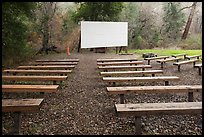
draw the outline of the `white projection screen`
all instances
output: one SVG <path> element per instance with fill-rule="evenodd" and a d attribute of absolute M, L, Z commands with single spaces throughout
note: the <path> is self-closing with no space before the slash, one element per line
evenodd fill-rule
<path fill-rule="evenodd" d="M 81 48 L 90 48 L 109 47 L 115 47 L 124 46 L 128 46 L 128 22 L 105 22 L 85 21 L 81 21 Z"/>

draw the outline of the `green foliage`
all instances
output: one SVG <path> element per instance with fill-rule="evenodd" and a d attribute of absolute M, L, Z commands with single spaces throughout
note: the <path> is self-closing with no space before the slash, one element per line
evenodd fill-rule
<path fill-rule="evenodd" d="M 27 27 L 29 23 L 29 19 L 33 18 L 32 17 L 32 9 L 35 8 L 35 3 L 17 2 L 4 2 L 2 5 L 2 56 L 3 64 L 7 64 L 7 60 L 10 60 L 11 63 L 19 61 L 24 58 L 25 59 L 26 54 L 29 48 L 27 47 L 26 46 L 27 41 L 28 31 Z"/>
<path fill-rule="evenodd" d="M 163 32 L 165 36 L 169 39 L 177 40 L 181 38 L 181 32 L 182 28 L 185 24 L 185 15 L 181 10 L 180 12 L 181 6 L 182 5 L 178 2 L 168 2 L 167 4 L 165 3 L 163 10 L 164 8 L 164 15 L 163 19 L 164 23 L 164 28 Z"/>
<path fill-rule="evenodd" d="M 198 35 L 194 34 L 192 34 L 188 36 L 187 39 L 180 41 L 178 46 L 182 48 L 183 49 L 191 50 L 194 49 L 202 49 L 202 36 L 197 34 Z"/>
<path fill-rule="evenodd" d="M 72 33 L 72 30 L 78 25 L 72 20 L 71 15 L 75 14 L 74 13 L 74 7 L 69 7 L 71 8 L 68 8 L 65 14 L 65 17 L 63 19 L 62 29 L 61 27 L 62 31 L 62 33 L 63 37 L 70 33 L 71 31 Z"/>
<path fill-rule="evenodd" d="M 73 13 L 72 17 L 74 21 L 78 23 L 78 22 L 83 20 L 88 21 L 117 21 L 119 18 L 119 14 L 122 10 L 123 6 L 123 3 L 121 2 L 82 2 L 77 4 L 79 4 L 79 9 L 75 12 Z"/>
<path fill-rule="evenodd" d="M 120 20 L 118 21 L 123 21 L 128 22 L 128 43 L 130 43 L 130 45 L 135 45 L 135 38 L 134 38 L 136 34 L 135 35 L 135 30 L 139 29 L 138 28 L 139 12 L 139 8 L 140 10 L 138 3 L 132 2 L 124 2 L 124 7 L 119 17 L 120 17 Z"/>

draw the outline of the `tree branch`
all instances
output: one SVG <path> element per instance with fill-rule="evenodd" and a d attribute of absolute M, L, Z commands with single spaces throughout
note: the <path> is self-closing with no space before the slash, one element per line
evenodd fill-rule
<path fill-rule="evenodd" d="M 185 9 L 190 8 L 194 5 L 190 5 L 192 6 L 184 7 L 177 12 L 178 13 Z"/>

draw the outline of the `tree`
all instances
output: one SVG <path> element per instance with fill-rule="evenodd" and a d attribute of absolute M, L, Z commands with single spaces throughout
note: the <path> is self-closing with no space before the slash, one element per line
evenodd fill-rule
<path fill-rule="evenodd" d="M 57 7 L 57 3 L 55 2 L 42 2 L 44 3 L 39 3 L 39 5 L 40 11 L 39 9 L 38 15 L 40 15 L 38 20 L 39 20 L 40 30 L 41 35 L 42 33 L 43 38 L 42 43 L 42 47 L 36 54 L 42 53 L 45 52 L 48 54 L 49 49 L 50 51 L 55 49 L 56 47 L 52 45 L 51 41 L 50 43 L 51 29 L 52 29 L 51 22 L 55 14 Z M 52 46 L 49 45 L 51 44 Z"/>
<path fill-rule="evenodd" d="M 188 18 L 188 21 L 187 21 L 185 29 L 182 36 L 182 39 L 186 39 L 189 31 L 192 20 L 196 7 L 197 2 L 193 2 L 192 7 L 190 14 Z"/>
<path fill-rule="evenodd" d="M 182 5 L 178 2 L 168 2 L 167 4 L 165 3 L 163 10 L 164 8 L 164 12 L 163 23 L 164 21 L 163 27 L 164 27 L 163 31 L 163 35 L 170 39 L 174 39 L 175 40 L 179 38 L 181 34 L 182 27 L 184 26 L 185 22 L 185 16 L 183 12 L 181 11 L 184 10 L 180 8 L 181 6 Z"/>
<path fill-rule="evenodd" d="M 73 17 L 74 21 L 78 23 L 78 22 L 83 20 L 90 21 L 117 21 L 119 18 L 119 14 L 122 10 L 123 6 L 123 3 L 121 2 L 81 2 L 76 4 L 80 5 L 79 6 L 79 8 L 73 15 Z"/>
<path fill-rule="evenodd" d="M 20 61 L 20 57 L 25 59 L 29 48 L 29 45 L 27 45 L 27 39 L 29 30 L 29 26 L 33 17 L 33 12 L 36 7 L 36 3 L 32 2 L 3 2 L 2 5 L 2 54 L 3 65 L 5 60 L 7 63 L 9 59 L 12 62 L 7 64 L 10 65 L 15 62 Z"/>

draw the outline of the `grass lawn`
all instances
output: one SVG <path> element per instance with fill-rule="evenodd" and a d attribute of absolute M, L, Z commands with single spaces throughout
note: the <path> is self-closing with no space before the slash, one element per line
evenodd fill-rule
<path fill-rule="evenodd" d="M 202 55 L 202 50 L 179 50 L 175 49 L 177 50 L 167 49 L 163 49 L 159 50 L 153 49 L 146 49 L 144 50 L 128 50 L 128 53 L 135 53 L 141 55 L 144 53 L 150 53 L 150 52 L 158 55 L 159 56 L 170 56 L 176 54 L 180 54 L 185 53 L 189 56 L 190 55 Z"/>

